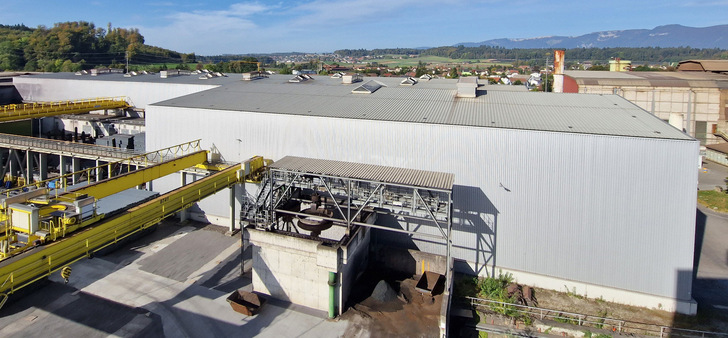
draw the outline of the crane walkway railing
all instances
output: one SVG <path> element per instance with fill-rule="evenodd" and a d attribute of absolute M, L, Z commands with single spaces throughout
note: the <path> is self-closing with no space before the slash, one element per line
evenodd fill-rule
<path fill-rule="evenodd" d="M 79 176 L 84 178 L 90 185 L 93 177 L 100 180 L 99 173 L 105 170 L 107 178 L 124 173 L 132 171 L 132 166 L 144 167 L 160 163 L 201 151 L 200 140 L 196 140 L 176 145 L 150 152 L 130 156 L 116 161 L 70 173 L 44 180 L 35 182 L 14 188 L 1 191 L 3 196 L 9 196 L 13 195 L 25 190 L 49 186 L 52 181 L 53 188 L 60 192 L 67 189 L 74 176 Z"/>
<path fill-rule="evenodd" d="M 127 108 L 130 106 L 126 97 L 101 97 L 103 98 L 84 99 L 64 101 L 48 102 L 34 102 L 19 104 L 3 105 L 0 109 L 0 122 L 4 122 L 66 114 L 73 114 L 84 113 L 97 110 L 122 109 Z"/>
<path fill-rule="evenodd" d="M 142 154 L 142 152 L 131 149 L 126 149 L 97 145 L 49 139 L 25 136 L 6 134 L 0 134 L 0 148 L 5 148 L 21 150 L 31 149 L 33 152 L 66 155 L 91 159 L 95 158 L 110 159 L 118 159 L 127 158 L 134 155 Z"/>

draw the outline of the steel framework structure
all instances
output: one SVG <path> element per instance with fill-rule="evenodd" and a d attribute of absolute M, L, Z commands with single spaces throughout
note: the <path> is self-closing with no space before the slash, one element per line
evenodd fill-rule
<path fill-rule="evenodd" d="M 289 201 L 313 203 L 311 196 L 316 193 L 324 200 L 323 205 L 332 211 L 332 216 L 315 215 L 316 219 L 331 221 L 334 225 L 346 227 L 346 235 L 352 234 L 352 228 L 361 226 L 440 240 L 447 246 L 448 273 L 452 268 L 451 250 L 452 208 L 452 189 L 421 186 L 398 183 L 394 180 L 376 180 L 360 178 L 353 172 L 348 176 L 344 176 L 276 167 L 275 162 L 268 170 L 257 196 L 248 195 L 241 211 L 241 219 L 244 225 L 252 225 L 262 229 L 301 232 L 290 220 L 293 216 L 301 218 L 312 216 L 297 210 L 291 210 Z M 425 227 L 416 227 L 414 231 L 380 224 L 372 224 L 358 220 L 363 211 L 394 216 L 398 219 L 435 227 L 439 232 L 435 234 L 417 230 Z"/>

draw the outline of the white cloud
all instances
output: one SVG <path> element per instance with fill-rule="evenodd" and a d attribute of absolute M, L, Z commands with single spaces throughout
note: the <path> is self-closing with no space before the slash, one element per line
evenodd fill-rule
<path fill-rule="evenodd" d="M 236 3 L 223 10 L 215 10 L 211 11 L 197 10 L 186 12 L 172 12 L 164 17 L 168 23 L 160 26 L 139 27 L 148 44 L 183 52 L 195 52 L 201 54 L 211 54 L 227 52 L 233 53 L 241 44 L 252 43 L 251 38 L 261 33 L 259 27 L 252 17 L 275 8 L 257 3 Z"/>

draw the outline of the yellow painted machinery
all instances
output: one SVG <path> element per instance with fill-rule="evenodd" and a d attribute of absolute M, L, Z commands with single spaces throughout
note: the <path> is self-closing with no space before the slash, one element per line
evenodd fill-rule
<path fill-rule="evenodd" d="M 72 114 L 85 113 L 98 110 L 123 109 L 131 106 L 127 103 L 127 99 L 123 97 L 102 97 L 104 98 L 84 99 L 67 101 L 47 102 L 38 102 L 0 106 L 0 122 L 5 122 L 19 120 L 52 116 L 66 114 Z"/>
<path fill-rule="evenodd" d="M 126 173 L 75 189 L 64 191 L 58 188 L 52 190 L 48 187 L 44 187 L 1 199 L 0 205 L 6 212 L 5 219 L 1 222 L 3 231 L 0 235 L 0 260 L 2 260 L 49 241 L 54 241 L 88 225 L 96 222 L 105 216 L 96 213 L 96 204 L 97 200 L 189 167 L 206 162 L 208 152 L 200 150 L 177 158 Z"/>
<path fill-rule="evenodd" d="M 247 161 L 230 167 L 177 189 L 109 218 L 99 219 L 84 227 L 87 221 L 83 218 L 83 206 L 80 216 L 72 215 L 59 218 L 61 223 L 78 216 L 75 222 L 80 222 L 79 230 L 66 235 L 66 237 L 4 260 L 0 261 L 0 308 L 9 295 L 26 286 L 84 257 L 90 257 L 96 252 L 127 238 L 132 235 L 148 228 L 166 218 L 217 192 L 242 182 L 259 182 L 260 175 L 271 162 L 261 157 L 254 157 Z M 46 212 L 70 211 L 50 203 L 47 205 L 57 211 L 41 208 L 37 212 L 28 208 L 12 206 L 18 210 L 18 225 L 16 234 L 37 233 L 32 231 L 34 217 L 40 218 Z M 86 198 L 79 197 L 79 205 L 85 205 Z M 176 167 L 179 171 L 185 167 Z M 73 227 L 75 223 L 65 225 Z"/>

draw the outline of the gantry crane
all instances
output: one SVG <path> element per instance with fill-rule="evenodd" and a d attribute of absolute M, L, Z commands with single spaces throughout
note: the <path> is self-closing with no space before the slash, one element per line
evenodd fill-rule
<path fill-rule="evenodd" d="M 0 261 L 0 308 L 4 304 L 9 295 L 55 272 L 84 257 L 92 257 L 96 252 L 127 238 L 132 235 L 148 228 L 166 218 L 219 191 L 244 182 L 255 182 L 260 179 L 260 174 L 271 161 L 257 156 L 184 186 L 109 218 L 100 217 L 91 211 L 93 222 L 83 220 L 84 207 L 91 204 L 79 203 L 81 210 L 72 211 L 78 214 L 77 222 L 86 225 L 60 239 Z M 96 191 L 103 193 L 110 191 L 103 186 L 111 187 L 117 178 L 130 184 L 137 182 L 130 177 L 153 179 L 170 167 L 174 167 L 178 170 L 184 169 L 182 162 L 168 162 L 158 166 L 146 168 L 146 174 L 133 174 L 103 181 L 77 191 L 91 192 Z M 35 227 L 40 228 L 40 223 L 32 223 L 36 218 L 40 220 L 40 211 L 37 217 L 18 217 L 20 223 L 26 225 L 29 232 Z M 26 210 L 17 207 L 18 212 L 24 215 Z M 12 215 L 10 219 L 12 224 L 15 219 Z M 18 229 L 26 230 L 18 224 Z M 152 174 L 156 169 L 158 174 Z"/>

